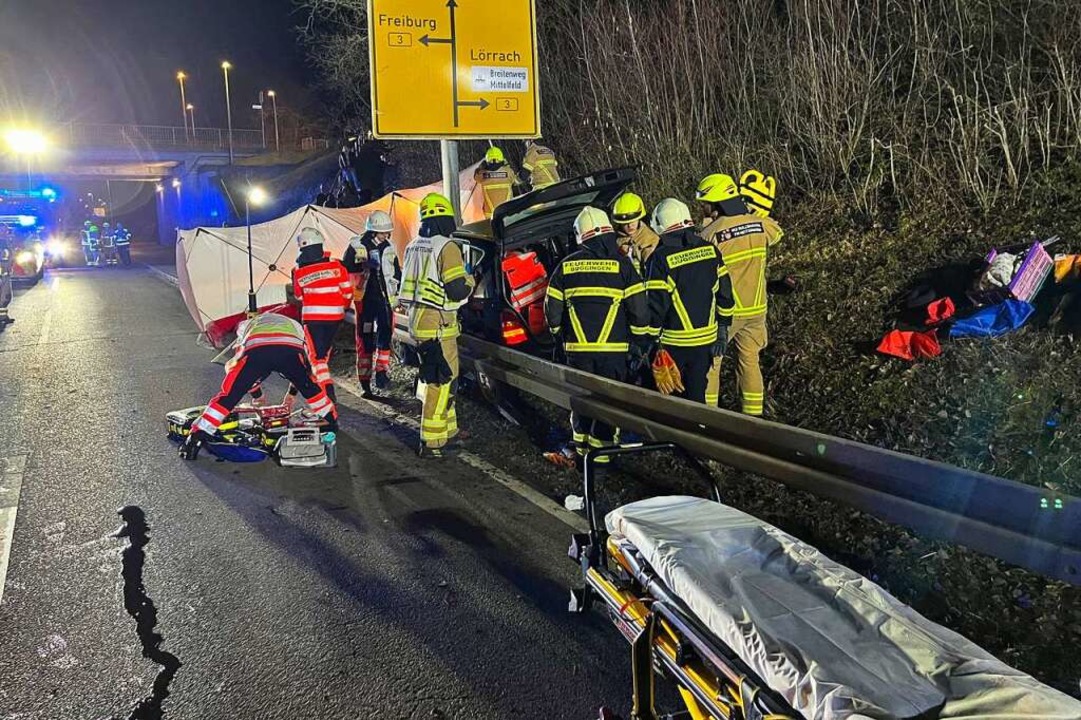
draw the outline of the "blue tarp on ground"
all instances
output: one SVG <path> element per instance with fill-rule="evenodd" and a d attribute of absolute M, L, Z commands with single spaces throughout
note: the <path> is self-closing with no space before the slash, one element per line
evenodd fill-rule
<path fill-rule="evenodd" d="M 969 317 L 956 321 L 949 330 L 950 339 L 970 337 L 997 337 L 1018 329 L 1027 321 L 1035 310 L 1031 304 L 1014 299 L 1008 299 L 1002 303 L 984 308 Z"/>

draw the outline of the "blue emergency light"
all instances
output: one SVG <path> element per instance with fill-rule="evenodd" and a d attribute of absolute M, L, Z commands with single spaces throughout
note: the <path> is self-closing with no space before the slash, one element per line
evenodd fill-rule
<path fill-rule="evenodd" d="M 38 224 L 38 217 L 31 215 L 17 215 L 18 224 L 22 227 L 32 227 Z"/>

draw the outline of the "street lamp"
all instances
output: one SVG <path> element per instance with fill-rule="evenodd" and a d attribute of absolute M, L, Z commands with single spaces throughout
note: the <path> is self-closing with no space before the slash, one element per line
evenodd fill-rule
<path fill-rule="evenodd" d="M 230 91 L 229 84 L 229 71 L 233 66 L 227 61 L 223 61 L 221 65 L 223 70 L 227 115 L 229 161 L 231 166 L 234 161 L 233 136 L 232 132 L 231 111 Z"/>
<path fill-rule="evenodd" d="M 252 206 L 261 206 L 269 200 L 267 193 L 260 187 L 254 186 L 249 188 L 245 195 L 245 203 L 247 234 L 247 244 L 249 279 L 248 306 L 249 317 L 253 317 L 258 311 L 254 287 L 251 220 L 250 211 Z"/>
<path fill-rule="evenodd" d="M 182 119 L 184 127 L 186 140 L 190 139 L 188 134 L 187 115 L 187 105 L 185 91 L 185 86 L 184 82 L 187 77 L 183 71 L 178 71 L 176 76 L 179 84 L 181 101 L 182 115 Z"/>
<path fill-rule="evenodd" d="M 14 128 L 4 132 L 4 139 L 10 150 L 17 155 L 23 155 L 26 159 L 27 180 L 28 190 L 32 190 L 33 183 L 32 179 L 31 164 L 33 156 L 38 155 L 45 151 L 48 145 L 48 139 L 41 133 L 34 130 Z"/>
<path fill-rule="evenodd" d="M 194 113 L 195 106 L 189 102 L 186 106 L 186 110 L 190 115 L 191 127 L 193 141 L 196 136 Z"/>
<path fill-rule="evenodd" d="M 275 132 L 275 140 L 276 152 L 280 152 L 280 139 L 278 121 L 278 115 L 276 101 L 276 92 L 273 90 L 269 90 L 268 95 L 271 99 L 273 107 L 274 124 Z"/>

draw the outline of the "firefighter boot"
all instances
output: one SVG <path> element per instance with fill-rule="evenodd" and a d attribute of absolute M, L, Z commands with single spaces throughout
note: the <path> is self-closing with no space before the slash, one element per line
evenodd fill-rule
<path fill-rule="evenodd" d="M 188 461 L 193 461 L 197 459 L 200 451 L 205 443 L 212 437 L 202 430 L 192 430 L 187 437 L 178 452 L 179 457 Z"/>

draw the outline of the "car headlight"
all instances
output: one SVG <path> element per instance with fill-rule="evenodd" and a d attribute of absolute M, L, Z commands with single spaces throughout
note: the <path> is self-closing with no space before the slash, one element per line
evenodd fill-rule
<path fill-rule="evenodd" d="M 24 264 L 34 262 L 35 258 L 35 254 L 29 251 L 24 250 L 17 253 L 15 257 L 15 262 L 19 264 Z"/>
<path fill-rule="evenodd" d="M 67 244 L 65 241 L 57 239 L 50 239 L 46 246 L 47 252 L 50 256 L 56 258 L 63 257 L 67 250 Z"/>

